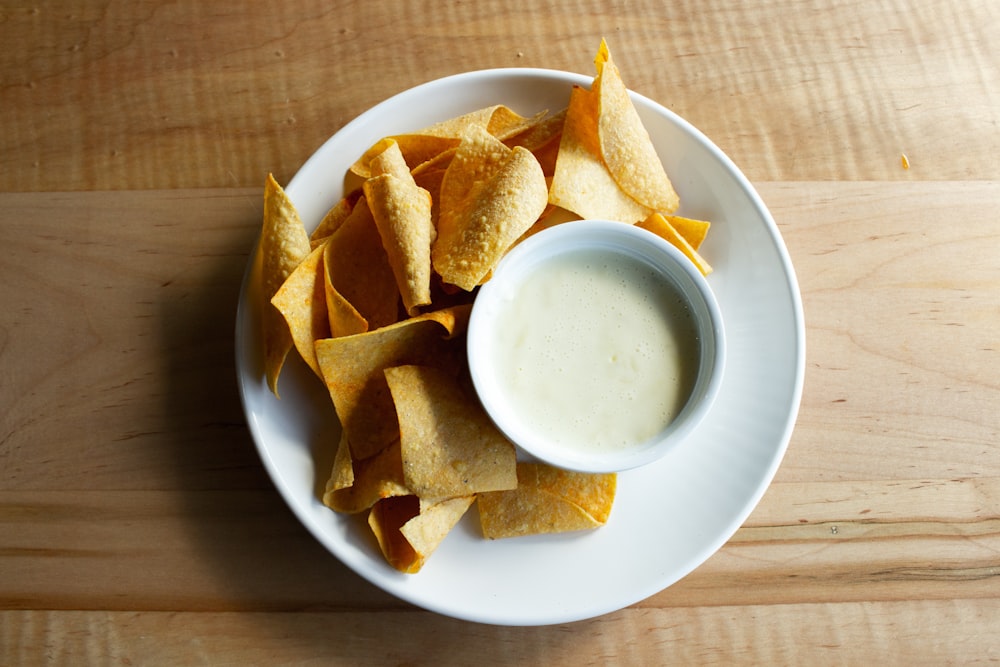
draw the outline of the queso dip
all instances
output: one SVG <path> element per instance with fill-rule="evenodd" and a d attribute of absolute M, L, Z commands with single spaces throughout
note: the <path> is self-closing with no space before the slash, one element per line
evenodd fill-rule
<path fill-rule="evenodd" d="M 556 443 L 591 451 L 634 447 L 649 441 L 665 429 L 685 405 L 697 374 L 699 351 L 694 322 L 680 295 L 662 274 L 642 260 L 614 250 L 586 249 L 566 252 L 531 270 L 497 312 L 494 366 L 501 389 L 526 427 Z"/>

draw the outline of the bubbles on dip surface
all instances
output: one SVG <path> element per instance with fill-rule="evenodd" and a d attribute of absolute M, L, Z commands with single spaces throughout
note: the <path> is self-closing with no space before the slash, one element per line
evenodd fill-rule
<path fill-rule="evenodd" d="M 698 365 L 698 342 L 692 315 L 672 284 L 657 270 L 638 258 L 617 251 L 587 249 L 566 252 L 529 271 L 503 302 L 496 320 L 495 366 L 500 387 L 525 427 L 559 444 L 592 451 L 640 446 L 659 434 L 683 408 L 694 383 Z"/>

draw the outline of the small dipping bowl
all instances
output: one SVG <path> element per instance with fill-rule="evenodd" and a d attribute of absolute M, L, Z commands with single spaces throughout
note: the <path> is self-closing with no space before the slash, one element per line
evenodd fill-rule
<path fill-rule="evenodd" d="M 659 460 L 693 432 L 708 412 L 720 388 L 725 362 L 725 340 L 721 312 L 708 283 L 691 261 L 669 242 L 643 228 L 618 222 L 587 220 L 566 222 L 534 234 L 514 247 L 496 267 L 491 278 L 480 289 L 471 312 L 467 340 L 468 358 L 473 385 L 484 408 L 498 429 L 527 456 L 565 469 L 587 472 L 619 472 Z M 624 266 L 633 270 L 618 273 L 619 289 L 641 289 L 620 279 L 639 273 L 661 300 L 671 298 L 685 315 L 685 326 L 669 332 L 671 344 L 686 349 L 684 379 L 647 372 L 642 385 L 612 385 L 602 366 L 619 357 L 613 350 L 603 350 L 601 341 L 590 346 L 597 351 L 591 369 L 580 365 L 562 381 L 558 372 L 544 373 L 526 391 L 511 381 L 510 346 L 530 345 L 556 368 L 569 364 L 568 348 L 575 347 L 576 335 L 569 330 L 554 339 L 546 329 L 562 327 L 556 304 L 541 308 L 537 321 L 519 313 L 515 305 L 532 291 L 543 290 L 554 274 L 547 268 L 570 265 L 577 260 L 576 276 L 590 272 L 608 274 L 607 267 Z M 588 426 L 570 436 L 552 434 L 560 425 L 594 412 L 572 398 L 577 385 L 607 386 L 614 395 L 636 393 L 635 400 L 671 395 L 672 407 L 649 435 L 634 435 L 598 445 Z M 610 322 L 612 335 L 618 314 L 614 302 L 597 308 L 572 292 L 568 300 L 583 310 L 572 315 Z M 626 402 L 601 419 L 604 431 L 631 433 L 637 415 Z M 635 331 L 626 331 L 631 349 L 643 346 Z M 521 318 L 518 333 L 510 335 L 510 318 Z M 552 292 L 559 304 L 567 301 L 558 290 Z M 543 415 L 550 401 L 553 407 L 551 414 Z M 607 347 L 618 345 L 611 334 Z M 579 262 L 588 263 L 590 268 L 579 270 Z M 630 366 L 643 366 L 632 359 Z"/>

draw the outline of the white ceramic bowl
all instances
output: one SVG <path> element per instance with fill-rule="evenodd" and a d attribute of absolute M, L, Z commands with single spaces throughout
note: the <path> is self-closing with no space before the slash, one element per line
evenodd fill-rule
<path fill-rule="evenodd" d="M 530 456 L 563 468 L 588 472 L 617 472 L 645 465 L 659 459 L 690 435 L 707 415 L 721 386 L 725 361 L 725 342 L 722 315 L 708 282 L 689 259 L 667 241 L 642 228 L 618 222 L 588 220 L 562 223 L 532 236 L 515 247 L 497 266 L 491 278 L 480 288 L 473 307 L 467 338 L 468 359 L 473 382 L 483 407 L 503 433 Z M 596 252 L 633 258 L 654 269 L 656 274 L 683 303 L 692 320 L 698 358 L 692 386 L 682 408 L 664 428 L 648 440 L 625 446 L 603 447 L 577 446 L 548 435 L 521 409 L 506 378 L 504 343 L 498 333 L 505 329 L 503 319 L 511 316 L 511 302 L 527 289 L 540 289 L 535 277 L 544 265 L 574 254 Z M 665 396 L 677 379 L 661 375 L 657 384 Z M 613 417 L 626 422 L 633 416 L 621 411 Z M 592 310 L 590 316 L 606 319 L 610 314 Z M 561 351 L 553 349 L 544 356 L 560 357 Z M 552 389 L 563 392 L 570 388 L 553 385 Z M 544 339 L 546 332 L 530 332 Z"/>
<path fill-rule="evenodd" d="M 681 200 L 679 215 L 713 221 L 712 231 L 700 251 L 715 269 L 709 280 L 726 322 L 726 372 L 716 401 L 697 431 L 659 461 L 620 473 L 614 508 L 605 527 L 584 533 L 490 541 L 483 538 L 474 511 L 464 518 L 417 575 L 402 575 L 386 563 L 365 522 L 330 511 L 320 500 L 340 429 L 326 390 L 304 363 L 292 357 L 280 377 L 280 401 L 268 390 L 263 373 L 260 327 L 259 264 L 249 261 L 237 313 L 235 335 L 238 384 L 250 431 L 267 473 L 293 513 L 326 549 L 354 572 L 397 597 L 442 614 L 491 624 L 538 625 L 585 619 L 632 605 L 666 588 L 700 566 L 735 533 L 765 492 L 786 450 L 799 405 L 805 362 L 805 334 L 798 284 L 778 227 L 751 183 L 718 147 L 688 122 L 645 96 L 631 96 Z M 563 109 L 573 85 L 590 86 L 592 75 L 521 68 L 471 72 L 429 82 L 385 100 L 335 132 L 301 168 L 285 188 L 310 231 L 344 192 L 339 177 L 362 152 L 384 135 L 413 130 L 479 108 L 503 102 L 522 114 Z"/>

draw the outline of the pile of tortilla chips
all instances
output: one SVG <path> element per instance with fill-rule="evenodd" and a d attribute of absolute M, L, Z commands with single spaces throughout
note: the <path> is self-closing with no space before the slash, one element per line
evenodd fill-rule
<path fill-rule="evenodd" d="M 544 228 L 582 218 L 609 219 L 642 226 L 676 244 L 706 275 L 711 269 L 698 252 L 710 223 L 674 216 L 680 203 L 603 40 L 591 89 L 573 87 L 565 109 L 525 117 L 502 105 L 477 110 L 416 132 L 382 138 L 357 159 L 345 177 L 349 191 L 308 235 L 291 201 L 271 176 L 267 178 L 261 244 L 264 340 L 267 383 L 276 396 L 281 368 L 293 347 L 326 387 L 343 431 L 322 502 L 337 512 L 367 515 L 368 524 L 387 561 L 399 571 L 415 573 L 475 502 L 485 538 L 592 529 L 606 523 L 615 497 L 616 475 L 567 472 L 544 464 L 518 462 L 516 448 L 500 434 L 481 407 L 469 382 L 463 336 L 478 286 L 488 280 L 499 259 L 520 240 Z"/>

